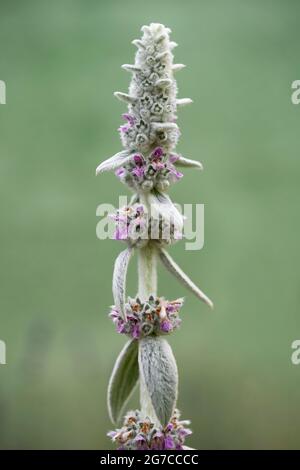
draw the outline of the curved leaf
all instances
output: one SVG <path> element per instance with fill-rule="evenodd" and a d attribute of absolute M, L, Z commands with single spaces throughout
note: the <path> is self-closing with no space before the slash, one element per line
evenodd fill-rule
<path fill-rule="evenodd" d="M 178 375 L 176 362 L 170 346 L 164 338 L 157 336 L 149 336 L 139 340 L 139 363 L 141 387 L 144 392 L 147 396 L 141 397 L 143 403 L 150 402 L 159 422 L 164 426 L 168 423 L 174 412 L 177 398 L 178 382 Z"/>
<path fill-rule="evenodd" d="M 106 160 L 101 163 L 96 169 L 96 175 L 98 175 L 103 172 L 108 171 L 115 170 L 119 168 L 128 162 L 132 157 L 132 155 L 128 153 L 129 152 L 125 150 L 118 153 Z"/>
<path fill-rule="evenodd" d="M 193 103 L 192 99 L 188 98 L 180 98 L 182 99 L 177 99 L 176 102 L 177 106 L 183 106 Z"/>
<path fill-rule="evenodd" d="M 188 276 L 187 274 L 182 271 L 182 270 L 173 259 L 166 250 L 161 248 L 157 251 L 159 252 L 159 256 L 162 262 L 169 272 L 173 275 L 186 287 L 197 297 L 204 302 L 213 309 L 213 303 L 194 283 Z"/>
<path fill-rule="evenodd" d="M 201 170 L 203 170 L 203 166 L 201 162 L 195 160 L 184 158 L 186 157 L 179 156 L 177 160 L 174 163 L 174 165 L 178 167 L 193 168 Z"/>
<path fill-rule="evenodd" d="M 118 256 L 115 262 L 114 266 L 113 279 L 113 283 L 112 287 L 114 300 L 115 305 L 124 319 L 126 321 L 125 302 L 126 281 L 127 275 L 127 271 L 129 263 L 133 249 L 128 248 L 121 252 Z"/>
<path fill-rule="evenodd" d="M 123 410 L 133 391 L 138 381 L 139 374 L 138 363 L 138 340 L 132 340 L 127 342 L 117 359 L 111 375 L 110 381 L 109 381 L 107 398 L 108 408 L 110 418 L 115 425 L 118 422 L 122 415 Z"/>

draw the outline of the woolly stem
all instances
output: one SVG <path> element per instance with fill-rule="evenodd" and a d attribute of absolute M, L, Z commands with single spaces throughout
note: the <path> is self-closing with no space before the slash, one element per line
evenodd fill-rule
<path fill-rule="evenodd" d="M 156 252 L 154 248 L 149 243 L 147 246 L 138 250 L 138 295 L 142 302 L 146 301 L 150 295 L 156 296 L 157 290 L 157 261 Z"/>
<path fill-rule="evenodd" d="M 150 295 L 157 296 L 157 256 L 156 251 L 150 241 L 145 247 L 138 250 L 138 295 L 142 302 L 146 301 Z M 151 206 L 148 195 L 141 193 L 139 195 L 140 203 L 144 205 L 149 214 L 151 213 Z"/>
<path fill-rule="evenodd" d="M 138 295 L 142 302 L 146 301 L 150 295 L 156 296 L 157 290 L 157 259 L 155 250 L 150 243 L 147 246 L 138 250 Z M 160 425 L 155 412 L 147 389 L 140 374 L 140 395 L 141 413 L 143 417 L 149 417 L 156 425 Z"/>

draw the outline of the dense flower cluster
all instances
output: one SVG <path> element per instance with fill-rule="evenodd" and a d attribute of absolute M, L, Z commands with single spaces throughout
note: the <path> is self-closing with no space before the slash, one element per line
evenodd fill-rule
<path fill-rule="evenodd" d="M 120 128 L 122 142 L 125 148 L 142 152 L 148 151 L 157 143 L 163 144 L 168 148 L 173 148 L 177 143 L 179 136 L 179 130 L 176 124 L 176 101 L 177 87 L 174 79 L 172 66 L 173 58 L 171 51 L 175 44 L 170 42 L 168 34 L 170 30 L 159 25 L 151 27 L 143 27 L 143 38 L 134 42 L 138 49 L 136 54 L 134 66 L 126 64 L 122 67 L 133 74 L 129 90 L 129 95 L 122 94 L 116 95 L 128 103 L 128 113 L 124 116 L 128 123 Z M 167 126 L 163 125 L 167 122 Z"/>
<path fill-rule="evenodd" d="M 123 427 L 114 431 L 109 432 L 108 435 L 112 440 L 118 444 L 118 450 L 180 450 L 184 449 L 185 438 L 193 432 L 187 427 L 191 423 L 188 421 L 179 421 L 180 414 L 176 409 L 174 415 L 166 427 L 157 426 L 148 418 L 142 418 L 139 410 L 129 412 L 126 416 Z"/>
<path fill-rule="evenodd" d="M 143 204 L 135 203 L 134 204 L 122 207 L 114 214 L 110 214 L 110 218 L 114 220 L 116 224 L 114 239 L 126 241 L 130 246 L 134 246 L 140 248 L 146 245 L 150 240 L 155 241 L 160 244 L 169 244 L 178 240 L 182 239 L 182 226 L 177 227 L 170 217 L 170 220 L 164 218 L 158 213 L 154 204 L 150 215 Z"/>
<path fill-rule="evenodd" d="M 141 153 L 134 154 L 129 162 L 122 167 L 116 170 L 116 176 L 124 183 L 128 184 L 133 189 L 141 189 L 145 191 L 149 191 L 155 188 L 161 191 L 165 191 L 171 183 L 175 182 L 182 178 L 183 174 L 177 170 L 174 164 L 179 158 L 179 155 L 166 153 L 162 147 L 156 147 L 146 159 Z M 122 126 L 123 128 L 128 126 Z"/>
<path fill-rule="evenodd" d="M 118 333 L 125 334 L 135 339 L 139 339 L 150 334 L 157 335 L 162 335 L 167 334 L 178 328 L 181 322 L 178 316 L 179 311 L 183 304 L 183 300 L 182 298 L 171 301 L 166 300 L 162 297 L 158 297 L 150 296 L 147 302 L 142 302 L 138 297 L 134 299 L 128 298 L 128 301 L 125 307 L 126 315 L 126 320 L 124 320 L 117 308 L 113 305 L 110 316 L 115 324 Z"/>
<path fill-rule="evenodd" d="M 122 68 L 132 74 L 129 93 L 115 92 L 116 97 L 127 104 L 129 110 L 121 116 L 126 122 L 119 127 L 120 135 L 124 150 L 115 166 L 117 176 L 125 183 L 135 190 L 149 191 L 153 188 L 165 191 L 171 183 L 176 181 L 183 176 L 175 168 L 182 156 L 174 155 L 173 151 L 181 133 L 177 124 L 177 107 L 191 103 L 189 98 L 177 99 L 177 87 L 174 72 L 183 68 L 184 64 L 173 64 L 173 56 L 172 51 L 176 44 L 169 39 L 170 30 L 159 24 L 153 24 L 142 27 L 143 37 L 139 40 L 133 41 L 137 48 L 134 64 L 124 64 Z"/>

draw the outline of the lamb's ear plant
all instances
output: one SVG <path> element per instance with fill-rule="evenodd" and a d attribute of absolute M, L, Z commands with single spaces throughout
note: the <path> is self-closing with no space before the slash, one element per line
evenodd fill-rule
<path fill-rule="evenodd" d="M 116 258 L 113 275 L 113 292 L 114 302 L 110 315 L 118 332 L 130 337 L 117 359 L 108 385 L 108 409 L 111 420 L 116 426 L 121 421 L 127 402 L 139 381 L 140 387 L 140 409 L 126 414 L 123 426 L 108 434 L 120 449 L 130 450 L 147 449 L 183 449 L 186 436 L 191 433 L 188 421 L 181 421 L 176 406 L 178 387 L 178 374 L 176 362 L 171 348 L 166 337 L 180 326 L 179 311 L 184 303 L 182 298 L 170 301 L 157 295 L 157 263 L 159 259 L 170 273 L 198 298 L 212 308 L 212 302 L 177 264 L 166 250 L 167 246 L 181 238 L 183 223 L 183 218 L 166 193 L 169 186 L 183 176 L 178 167 L 203 170 L 201 163 L 176 154 L 175 149 L 180 133 L 177 123 L 177 108 L 193 102 L 188 98 L 177 98 L 177 88 L 174 76 L 184 65 L 174 64 L 172 51 L 177 44 L 169 39 L 170 29 L 155 23 L 142 27 L 143 37 L 132 42 L 137 48 L 134 64 L 121 66 L 132 75 L 128 93 L 116 92 L 115 96 L 128 105 L 128 112 L 122 115 L 126 122 L 119 129 L 124 149 L 99 165 L 96 174 L 111 170 L 115 171 L 117 177 L 134 191 L 134 195 L 130 204 L 120 209 L 112 216 L 116 223 L 115 239 L 126 241 L 127 247 Z M 126 277 L 128 266 L 135 251 L 138 258 L 138 292 L 135 298 L 126 297 Z"/>

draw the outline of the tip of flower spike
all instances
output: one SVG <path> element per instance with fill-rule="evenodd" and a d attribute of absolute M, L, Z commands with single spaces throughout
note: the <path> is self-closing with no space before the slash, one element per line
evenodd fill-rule
<path fill-rule="evenodd" d="M 149 25 L 145 25 L 141 27 L 141 31 L 143 32 L 145 36 L 151 36 L 155 38 L 159 41 L 164 38 L 162 36 L 168 35 L 172 32 L 170 28 L 164 26 L 163 24 L 159 23 L 152 23 Z"/>
<path fill-rule="evenodd" d="M 169 43 L 169 46 L 171 50 L 177 47 L 178 45 L 176 42 L 172 41 Z"/>

